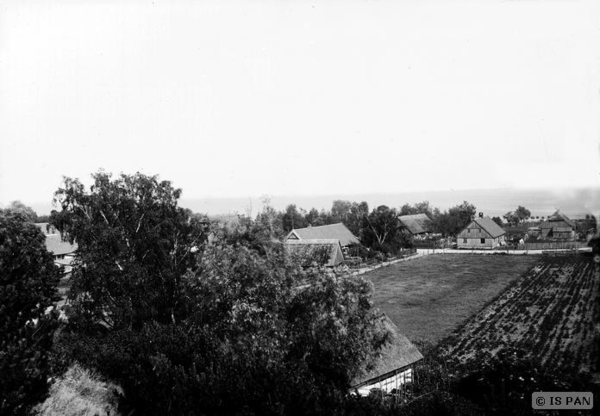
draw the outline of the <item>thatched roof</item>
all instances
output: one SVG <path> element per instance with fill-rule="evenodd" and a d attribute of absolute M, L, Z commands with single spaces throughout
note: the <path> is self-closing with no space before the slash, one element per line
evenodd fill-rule
<path fill-rule="evenodd" d="M 339 265 L 344 259 L 341 245 L 339 240 L 335 239 L 314 239 L 310 240 L 289 240 L 284 242 L 284 246 L 290 254 L 303 257 L 305 260 L 310 262 L 312 256 L 317 254 L 314 252 L 320 248 L 324 247 L 329 249 L 329 259 L 326 265 L 332 267 Z"/>
<path fill-rule="evenodd" d="M 421 213 L 421 214 L 408 215 L 400 216 L 399 219 L 406 227 L 410 233 L 414 235 L 419 234 L 431 232 L 431 219 L 425 214 Z"/>
<path fill-rule="evenodd" d="M 543 228 L 553 228 L 560 227 L 559 223 L 563 223 L 572 229 L 576 229 L 576 224 L 569 218 L 564 214 L 557 211 L 552 215 L 538 227 Z"/>
<path fill-rule="evenodd" d="M 417 348 L 403 335 L 399 331 L 396 325 L 384 314 L 379 323 L 382 327 L 390 332 L 391 336 L 390 342 L 383 347 L 372 371 L 364 371 L 363 374 L 355 378 L 352 383 L 354 388 L 374 383 L 392 376 L 398 370 L 403 369 L 423 359 L 423 356 Z"/>
<path fill-rule="evenodd" d="M 329 225 L 310 227 L 298 229 L 293 229 L 286 238 L 286 241 L 295 240 L 334 239 L 338 240 L 343 247 L 353 244 L 360 244 L 358 239 L 352 233 L 343 223 L 338 223 Z"/>

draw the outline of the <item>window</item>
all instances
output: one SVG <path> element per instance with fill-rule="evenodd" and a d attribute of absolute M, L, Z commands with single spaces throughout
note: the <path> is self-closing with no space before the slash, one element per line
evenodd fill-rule
<path fill-rule="evenodd" d="M 467 243 L 467 239 L 465 237 L 463 240 L 464 245 L 465 244 Z"/>
<path fill-rule="evenodd" d="M 485 244 L 485 238 L 481 238 L 481 240 L 480 238 L 481 244 Z"/>

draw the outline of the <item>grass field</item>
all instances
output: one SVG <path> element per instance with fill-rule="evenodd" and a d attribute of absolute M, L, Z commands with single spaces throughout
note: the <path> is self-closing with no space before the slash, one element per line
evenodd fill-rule
<path fill-rule="evenodd" d="M 455 328 L 472 315 L 480 310 L 506 288 L 512 282 L 529 270 L 540 260 L 540 256 L 476 255 L 467 254 L 453 255 L 435 254 L 381 268 L 364 276 L 374 283 L 373 301 L 375 307 L 389 316 L 403 334 L 412 340 L 427 340 L 434 343 L 451 334 Z"/>

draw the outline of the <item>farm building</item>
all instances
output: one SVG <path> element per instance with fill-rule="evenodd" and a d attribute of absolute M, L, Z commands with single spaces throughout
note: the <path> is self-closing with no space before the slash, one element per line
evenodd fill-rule
<path fill-rule="evenodd" d="M 545 221 L 539 225 L 541 238 L 552 238 L 569 240 L 575 237 L 576 226 L 575 222 L 568 218 L 566 215 L 562 214 L 558 211 L 557 211 Z"/>
<path fill-rule="evenodd" d="M 353 244 L 360 244 L 358 238 L 352 234 L 352 232 L 342 223 L 328 225 L 311 227 L 298 229 L 294 229 L 289 233 L 284 241 L 303 240 L 328 239 L 333 239 L 338 240 L 342 247 L 346 247 Z"/>
<path fill-rule="evenodd" d="M 399 219 L 402 223 L 413 236 L 414 237 L 423 237 L 430 233 L 431 233 L 431 219 L 425 214 L 416 214 L 412 215 L 408 215 L 400 216 Z"/>
<path fill-rule="evenodd" d="M 293 257 L 298 257 L 301 262 L 304 266 L 311 266 L 314 262 L 318 262 L 318 259 L 322 254 L 327 255 L 325 266 L 332 267 L 338 266 L 340 264 L 344 261 L 344 257 L 339 239 L 322 239 L 300 240 L 292 240 L 284 241 L 284 246 Z"/>
<path fill-rule="evenodd" d="M 77 244 L 71 244 L 67 241 L 63 241 L 61 236 L 54 227 L 46 223 L 36 223 L 35 225 L 39 227 L 44 233 L 46 237 L 45 243 L 47 251 L 49 251 L 54 257 L 54 263 L 59 266 L 64 266 L 65 274 L 69 273 L 71 269 L 71 263 L 77 249 Z"/>
<path fill-rule="evenodd" d="M 481 217 L 474 220 L 464 229 L 457 235 L 457 244 L 458 248 L 486 248 L 491 249 L 504 244 L 506 231 L 497 224 L 489 217 Z"/>
<path fill-rule="evenodd" d="M 369 371 L 365 371 L 353 380 L 352 392 L 356 392 L 362 396 L 368 396 L 372 389 L 379 389 L 385 393 L 390 393 L 395 389 L 398 391 L 402 390 L 407 384 L 413 381 L 413 365 L 424 358 L 417 348 L 403 335 L 399 331 L 397 327 L 387 316 L 383 315 L 380 321 L 380 325 L 387 330 L 388 330 L 391 336 L 389 343 L 383 347 L 373 369 Z"/>

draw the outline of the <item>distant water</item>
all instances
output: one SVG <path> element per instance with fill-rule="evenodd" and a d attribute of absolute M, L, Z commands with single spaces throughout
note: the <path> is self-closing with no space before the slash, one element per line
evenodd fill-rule
<path fill-rule="evenodd" d="M 547 216 L 553 214 L 558 208 L 563 213 L 575 219 L 595 212 L 596 218 L 600 212 L 600 190 L 594 189 L 554 190 L 542 189 L 530 190 L 505 188 L 503 189 L 434 191 L 430 192 L 403 192 L 383 194 L 370 194 L 306 196 L 270 196 L 270 205 L 278 210 L 284 210 L 287 205 L 292 204 L 307 211 L 312 208 L 330 210 L 333 200 L 366 201 L 371 209 L 381 205 L 398 208 L 406 203 L 412 204 L 426 200 L 430 202 L 430 206 L 439 208 L 443 211 L 466 200 L 476 206 L 477 211 L 489 216 L 501 216 L 521 205 L 530 210 L 533 216 Z M 248 214 L 254 217 L 262 208 L 262 203 L 259 197 L 250 196 L 245 198 L 226 198 L 182 199 L 180 205 L 191 209 L 196 212 L 212 215 L 225 214 Z"/>

